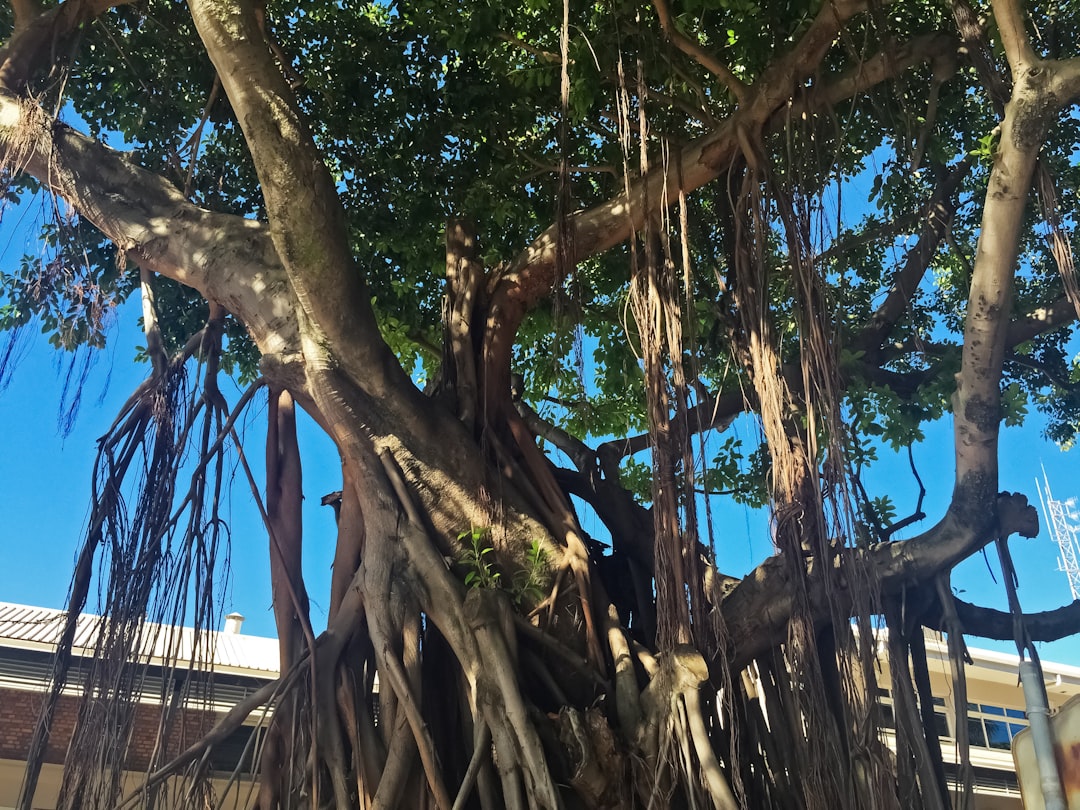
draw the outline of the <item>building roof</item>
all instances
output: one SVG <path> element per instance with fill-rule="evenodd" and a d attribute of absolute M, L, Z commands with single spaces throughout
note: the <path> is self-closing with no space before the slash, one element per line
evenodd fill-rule
<path fill-rule="evenodd" d="M 270 679 L 278 676 L 279 667 L 279 649 L 277 640 L 231 632 L 203 631 L 199 635 L 197 652 L 195 631 L 191 628 L 144 622 L 142 629 L 142 654 L 148 657 L 148 663 L 186 667 L 194 660 L 197 669 L 211 669 L 215 672 Z M 0 647 L 52 652 L 61 638 L 67 611 L 55 609 L 0 602 Z M 78 617 L 73 647 L 76 655 L 93 656 L 96 637 L 103 620 L 101 616 L 83 614 Z"/>
<path fill-rule="evenodd" d="M 967 645 L 967 651 L 971 658 L 974 669 L 980 679 L 1018 688 L 1019 655 L 1015 652 L 1002 652 Z M 1042 659 L 1040 663 L 1048 692 L 1061 698 L 1068 697 L 1080 693 L 1080 667 Z M 948 671 L 949 651 L 942 634 L 935 631 L 928 630 L 924 632 L 928 660 L 937 664 L 942 671 Z M 885 652 L 888 635 L 887 628 L 880 628 L 876 633 L 879 657 L 883 661 L 889 660 Z M 965 637 L 973 640 L 977 643 L 977 637 Z"/>

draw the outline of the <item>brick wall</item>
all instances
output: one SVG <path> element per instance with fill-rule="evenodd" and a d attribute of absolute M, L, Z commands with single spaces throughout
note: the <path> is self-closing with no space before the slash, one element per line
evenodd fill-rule
<path fill-rule="evenodd" d="M 25 760 L 44 697 L 43 693 L 0 688 L 0 759 Z M 161 707 L 148 704 L 138 704 L 135 709 L 134 729 L 126 769 L 136 771 L 146 771 L 152 756 L 161 715 Z M 45 758 L 48 763 L 62 764 L 78 715 L 80 697 L 61 696 L 54 712 L 51 735 Z M 182 722 L 175 720 L 166 754 L 167 759 L 186 748 L 205 734 L 221 716 L 207 711 L 186 710 L 182 712 Z"/>

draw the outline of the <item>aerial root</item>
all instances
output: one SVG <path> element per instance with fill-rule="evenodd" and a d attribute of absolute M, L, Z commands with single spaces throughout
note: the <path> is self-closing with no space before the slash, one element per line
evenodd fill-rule
<path fill-rule="evenodd" d="M 390 649 L 387 638 L 373 628 L 380 623 L 371 622 L 373 639 L 377 652 L 382 648 L 379 669 L 385 676 L 384 688 L 389 687 L 395 694 L 415 741 L 427 781 L 439 810 L 450 810 L 452 803 L 443 780 L 437 757 L 433 739 L 420 711 L 419 703 L 410 684 L 404 668 Z"/>
<path fill-rule="evenodd" d="M 201 758 L 240 727 L 249 716 L 259 708 L 270 704 L 281 696 L 294 682 L 305 660 L 299 660 L 289 672 L 266 684 L 230 709 L 209 732 L 168 763 L 149 775 L 143 784 L 136 790 L 124 797 L 115 809 L 119 810 L 137 801 L 147 789 L 153 788 L 191 763 Z"/>
<path fill-rule="evenodd" d="M 657 656 L 658 669 L 641 697 L 642 719 L 637 731 L 637 746 L 645 754 L 636 781 L 640 798 L 650 807 L 666 803 L 678 784 L 691 795 L 687 797 L 692 806 L 703 804 L 721 810 L 736 810 L 738 804 L 712 747 L 704 721 L 699 692 L 701 685 L 708 681 L 708 668 L 700 653 L 690 645 L 679 645 L 674 651 Z"/>
<path fill-rule="evenodd" d="M 400 806 L 410 776 L 414 768 L 416 752 L 416 740 L 403 713 L 394 722 L 389 731 L 388 749 L 384 767 L 371 806 L 377 810 L 385 808 L 392 810 Z"/>
<path fill-rule="evenodd" d="M 382 771 L 385 764 L 385 749 L 380 745 L 372 716 L 365 701 L 360 698 L 353 668 L 341 664 L 338 669 L 337 701 L 353 754 L 353 766 L 356 777 L 356 791 L 361 810 L 369 808 Z"/>
<path fill-rule="evenodd" d="M 704 722 L 704 716 L 700 699 L 700 687 L 707 679 L 707 669 L 704 677 L 695 687 L 686 689 L 682 694 L 683 716 L 686 724 L 685 733 L 692 742 L 700 773 L 715 806 L 720 810 L 734 810 L 738 806 L 730 786 L 711 745 L 709 734 Z M 705 660 L 699 659 L 702 665 Z"/>
<path fill-rule="evenodd" d="M 487 756 L 490 756 L 491 732 L 486 722 L 481 719 L 477 724 L 473 752 L 453 806 L 452 810 L 462 810 L 469 798 L 475 783 Z"/>
<path fill-rule="evenodd" d="M 503 596 L 492 591 L 472 590 L 466 594 L 463 606 L 464 615 L 475 637 L 487 683 L 491 688 L 485 691 L 490 699 L 485 707 L 484 717 L 491 728 L 499 755 L 496 763 L 504 782 L 504 790 L 509 789 L 512 797 L 517 795 L 519 781 L 523 778 L 530 807 L 557 809 L 560 804 L 546 764 L 546 756 L 518 684 L 516 671 L 500 617 L 507 607 L 499 603 Z M 513 766 L 503 761 L 511 751 L 517 761 Z"/>
<path fill-rule="evenodd" d="M 615 689 L 616 711 L 620 727 L 624 729 L 636 729 L 641 721 L 640 692 L 631 649 L 621 625 L 616 608 L 609 604 L 605 622 L 606 626 L 608 646 L 611 654 L 615 672 Z"/>

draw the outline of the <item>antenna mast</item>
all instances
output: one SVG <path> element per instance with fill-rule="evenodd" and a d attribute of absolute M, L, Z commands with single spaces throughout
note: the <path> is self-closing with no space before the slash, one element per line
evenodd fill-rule
<path fill-rule="evenodd" d="M 1065 572 L 1068 578 L 1071 593 L 1074 600 L 1080 599 L 1080 544 L 1077 537 L 1080 532 L 1080 516 L 1077 512 L 1077 501 L 1075 497 L 1065 501 L 1055 500 L 1052 496 L 1045 468 L 1043 468 L 1043 487 L 1036 478 L 1036 483 L 1042 508 L 1052 540 L 1057 544 L 1060 552 L 1059 569 Z"/>

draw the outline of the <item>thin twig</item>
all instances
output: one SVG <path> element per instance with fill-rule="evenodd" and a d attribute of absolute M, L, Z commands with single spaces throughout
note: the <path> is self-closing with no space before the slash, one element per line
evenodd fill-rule
<path fill-rule="evenodd" d="M 690 39 L 678 29 L 672 18 L 666 0 L 653 0 L 653 5 L 656 10 L 662 30 L 669 40 L 680 50 L 692 58 L 721 81 L 741 105 L 746 102 L 748 90 L 747 86 L 732 73 L 729 68 L 698 44 Z"/>

